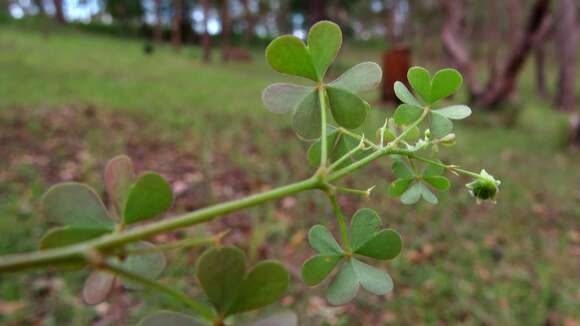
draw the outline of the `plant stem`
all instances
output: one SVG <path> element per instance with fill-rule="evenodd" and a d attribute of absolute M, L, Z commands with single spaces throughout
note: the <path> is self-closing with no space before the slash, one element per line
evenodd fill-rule
<path fill-rule="evenodd" d="M 327 139 L 327 120 L 326 116 L 327 112 L 327 106 L 325 90 L 322 85 L 318 87 L 319 103 L 320 103 L 321 125 L 321 153 L 320 168 L 322 169 L 326 168 L 327 162 L 328 151 L 327 144 L 328 140 Z"/>
<path fill-rule="evenodd" d="M 0 273 L 18 271 L 42 266 L 75 263 L 81 264 L 87 261 L 86 253 L 97 250 L 105 254 L 125 244 L 148 238 L 154 235 L 205 222 L 234 211 L 260 204 L 267 201 L 277 199 L 307 190 L 320 188 L 322 184 L 319 178 L 312 177 L 308 179 L 260 193 L 235 200 L 211 206 L 171 218 L 136 227 L 81 243 L 64 247 L 45 250 L 28 253 L 8 255 L 0 258 Z"/>
<path fill-rule="evenodd" d="M 339 192 L 349 193 L 366 197 L 368 197 L 370 193 L 370 190 L 365 190 L 355 189 L 344 187 L 342 187 L 336 186 L 334 189 Z"/>
<path fill-rule="evenodd" d="M 351 150 L 334 162 L 331 165 L 328 169 L 328 171 L 332 171 L 342 164 L 344 162 L 361 149 L 362 149 L 362 144 L 361 142 L 358 146 Z"/>
<path fill-rule="evenodd" d="M 339 131 L 344 134 L 354 138 L 358 140 L 363 140 L 365 144 L 375 149 L 379 149 L 380 147 L 370 140 L 366 138 L 363 138 L 362 136 L 350 131 L 351 130 L 349 130 L 342 127 L 338 129 L 340 130 Z"/>
<path fill-rule="evenodd" d="M 115 264 L 107 264 L 100 268 L 117 275 L 123 278 L 143 285 L 146 287 L 160 291 L 171 297 L 172 297 L 186 305 L 191 311 L 209 321 L 212 321 L 217 317 L 213 310 L 191 298 L 191 297 L 182 292 L 169 287 L 159 282 L 129 271 L 114 265 Z"/>
<path fill-rule="evenodd" d="M 333 193 L 329 193 L 328 196 L 333 207 L 335 212 L 340 229 L 343 246 L 349 250 L 350 250 L 350 243 L 347 226 L 345 217 L 342 212 L 340 206 L 339 207 L 336 197 L 337 196 Z"/>

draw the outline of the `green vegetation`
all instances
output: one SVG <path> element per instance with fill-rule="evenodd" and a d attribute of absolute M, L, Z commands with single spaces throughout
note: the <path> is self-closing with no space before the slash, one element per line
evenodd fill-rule
<path fill-rule="evenodd" d="M 561 148 L 564 132 L 559 117 L 533 96 L 526 96 L 518 109 L 522 111 L 513 127 L 498 126 L 475 110 L 476 122 L 455 128 L 461 136 L 456 147 L 443 151 L 442 158 L 459 157 L 465 167 L 485 167 L 503 178 L 497 206 L 474 206 L 463 186 L 453 187 L 450 196 L 440 196 L 440 206 L 423 203 L 411 209 L 387 198 L 388 184 L 394 179 L 386 162 L 364 172 L 366 177 L 349 180 L 349 186 L 367 189 L 369 180 L 377 184 L 368 204 L 381 214 L 385 226 L 399 230 L 405 240 L 403 255 L 390 264 L 389 270 L 396 284 L 394 294 L 386 299 L 362 295 L 358 309 L 398 323 L 483 322 L 494 324 L 539 324 L 551 318 L 578 320 L 578 261 L 580 201 L 580 172 L 575 166 L 580 155 Z M 0 47 L 12 49 L 0 52 L 0 120 L 4 134 L 10 136 L 15 125 L 36 137 L 35 145 L 46 146 L 50 137 L 84 135 L 81 145 L 85 158 L 79 158 L 75 177 L 97 186 L 101 185 L 99 163 L 120 152 L 130 151 L 136 140 L 173 144 L 175 152 L 168 153 L 153 149 L 141 155 L 167 167 L 159 172 L 170 174 L 182 152 L 212 166 L 213 173 L 207 173 L 204 167 L 185 167 L 198 170 L 207 181 L 196 184 L 202 189 L 217 189 L 214 197 L 229 197 L 222 185 L 236 186 L 236 178 L 221 178 L 230 171 L 241 171 L 249 181 L 233 194 L 246 193 L 274 187 L 313 173 L 304 163 L 307 149 L 290 134 L 286 119 L 274 117 L 262 108 L 259 93 L 275 77 L 257 53 L 254 64 L 203 65 L 196 60 L 199 56 L 196 49 L 179 56 L 163 48 L 152 56 L 144 56 L 140 44 L 73 33 L 55 33 L 46 38 L 41 33 L 8 27 L 0 30 Z M 33 160 L 21 160 L 27 152 L 16 143 L 3 144 L 2 154 L 9 159 L 1 161 L 0 208 L 2 234 L 8 234 L 0 240 L 0 254 L 33 249 L 46 224 L 35 208 L 45 187 L 57 180 Z M 256 217 L 249 249 L 257 251 L 266 240 L 272 249 L 271 256 L 300 263 L 310 250 L 300 239 L 313 222 L 331 218 L 330 207 L 313 196 L 301 195 L 297 202 L 252 209 L 246 213 Z M 82 307 L 74 300 L 84 272 L 70 274 L 48 309 L 50 313 L 38 317 L 30 304 L 4 318 L 15 323 L 37 317 L 56 324 L 87 320 L 96 313 L 92 307 Z M 3 301 L 35 301 L 35 291 L 25 280 L 61 277 L 44 272 L 30 275 L 2 276 L 0 292 Z M 70 124 L 58 131 L 50 125 L 58 123 L 65 106 L 72 106 L 73 114 L 86 114 L 84 107 L 91 105 L 95 118 L 87 135 L 87 126 Z M 310 300 L 295 300 L 294 307 L 306 322 L 317 324 L 324 314 L 336 314 L 338 310 L 309 308 Z M 98 121 L 105 118 L 123 121 L 136 120 L 140 126 L 119 140 L 110 139 L 119 132 Z M 181 281 L 179 276 L 190 269 L 186 257 L 181 257 L 163 277 L 180 281 L 176 286 L 185 287 L 189 282 Z M 65 169 L 71 151 L 62 145 L 49 151 L 60 172 Z M 390 108 L 373 109 L 364 129 L 373 130 L 380 126 Z M 133 307 L 136 318 L 164 301 L 145 293 L 145 305 Z M 339 314 L 342 324 L 371 323 L 363 317 L 348 321 L 348 314 Z M 361 205 L 357 196 L 344 201 L 349 213 Z M 296 286 L 290 296 L 304 299 L 305 289 Z M 259 229 L 259 221 L 266 221 L 278 227 Z M 524 83 L 521 94 L 532 94 L 530 83 Z M 350 63 L 357 55 L 353 50 L 343 59 Z M 318 289 L 307 292 L 323 295 Z"/>

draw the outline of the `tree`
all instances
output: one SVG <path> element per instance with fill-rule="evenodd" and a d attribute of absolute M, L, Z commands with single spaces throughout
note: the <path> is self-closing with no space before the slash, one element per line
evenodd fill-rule
<path fill-rule="evenodd" d="M 251 8 L 250 5 L 250 0 L 241 0 L 242 3 L 244 8 L 244 13 L 246 25 L 246 27 L 244 31 L 244 38 L 246 43 L 249 44 L 254 36 L 254 32 L 257 18 L 255 13 L 253 13 Z"/>
<path fill-rule="evenodd" d="M 153 32 L 153 37 L 155 42 L 157 43 L 161 43 L 163 38 L 162 14 L 162 0 L 155 0 L 155 15 L 156 19 L 155 26 Z"/>
<path fill-rule="evenodd" d="M 575 110 L 576 94 L 575 78 L 576 76 L 576 51 L 578 42 L 578 38 L 576 34 L 577 15 L 576 0 L 560 0 L 557 9 L 556 44 L 559 76 L 558 79 L 558 88 L 555 102 L 558 109 L 565 111 L 571 112 Z"/>
<path fill-rule="evenodd" d="M 182 29 L 183 9 L 183 0 L 173 0 L 173 7 L 172 26 L 171 39 L 172 45 L 175 51 L 179 51 L 181 48 L 182 38 L 181 27 Z"/>
<path fill-rule="evenodd" d="M 309 13 L 308 18 L 309 26 L 311 26 L 318 21 L 327 19 L 326 10 L 326 0 L 310 0 L 309 2 L 308 0 L 309 6 Z"/>
<path fill-rule="evenodd" d="M 231 43 L 231 38 L 232 26 L 229 7 L 229 0 L 220 0 L 220 12 L 222 27 L 222 61 L 227 62 L 229 59 L 229 55 Z"/>
<path fill-rule="evenodd" d="M 495 78 L 488 80 L 484 88 L 479 86 L 476 78 L 474 65 L 469 52 L 460 39 L 464 18 L 462 0 L 440 0 L 447 17 L 442 30 L 442 38 L 445 50 L 465 76 L 472 102 L 485 107 L 493 108 L 510 97 L 514 90 L 517 79 L 528 56 L 538 42 L 548 30 L 549 22 L 549 5 L 552 0 L 536 0 L 529 14 L 525 28 L 518 41 L 510 49 L 505 63 Z"/>
<path fill-rule="evenodd" d="M 203 62 L 209 63 L 211 59 L 211 51 L 210 42 L 211 42 L 208 28 L 209 14 L 209 0 L 203 0 L 201 1 L 203 13 L 203 20 L 204 30 L 202 38 L 203 56 Z"/>
<path fill-rule="evenodd" d="M 140 21 L 140 20 L 144 13 L 144 9 L 142 4 L 140 0 L 106 0 L 106 9 L 116 21 L 120 22 L 121 26 L 127 29 L 131 22 Z"/>
<path fill-rule="evenodd" d="M 55 18 L 58 23 L 62 24 L 66 24 L 66 21 L 64 16 L 63 5 L 63 1 L 65 0 L 53 0 L 53 4 L 55 8 Z"/>

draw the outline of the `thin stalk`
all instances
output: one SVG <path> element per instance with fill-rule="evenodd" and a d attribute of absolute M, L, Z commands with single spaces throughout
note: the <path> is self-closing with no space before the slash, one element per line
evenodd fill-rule
<path fill-rule="evenodd" d="M 348 193 L 362 196 L 367 197 L 370 195 L 370 191 L 375 187 L 365 190 L 356 189 L 350 188 L 337 186 L 333 188 L 338 192 Z"/>
<path fill-rule="evenodd" d="M 410 131 L 421 123 L 426 117 L 430 111 L 429 107 L 424 107 L 423 111 L 420 117 L 414 122 L 411 125 L 392 141 L 387 144 L 386 148 L 393 148 L 398 145 L 399 142 L 404 139 Z"/>
<path fill-rule="evenodd" d="M 362 141 L 358 146 L 351 150 L 334 162 L 333 163 L 328 169 L 328 171 L 332 171 L 334 170 L 344 162 L 349 159 L 349 158 L 360 150 L 362 149 Z"/>
<path fill-rule="evenodd" d="M 325 170 L 327 163 L 328 150 L 327 147 L 327 116 L 326 118 L 327 110 L 327 106 L 325 89 L 321 84 L 318 88 L 318 92 L 320 105 L 321 123 L 321 153 L 320 168 Z"/>
<path fill-rule="evenodd" d="M 339 207 L 336 197 L 337 196 L 333 193 L 329 193 L 328 196 L 335 212 L 336 217 L 340 228 L 342 242 L 344 248 L 348 248 L 350 251 L 350 243 L 347 226 L 346 219 L 341 210 L 340 205 Z"/>
<path fill-rule="evenodd" d="M 211 206 L 171 218 L 136 227 L 81 243 L 64 247 L 45 250 L 28 253 L 8 255 L 0 258 L 0 273 L 18 271 L 42 266 L 63 264 L 72 262 L 82 263 L 87 261 L 86 254 L 95 250 L 105 253 L 109 252 L 128 243 L 142 240 L 161 233 L 206 222 L 222 216 L 228 213 L 257 205 L 267 201 L 277 199 L 307 190 L 318 189 L 322 186 L 319 179 L 315 177 L 235 200 Z"/>
<path fill-rule="evenodd" d="M 219 242 L 222 237 L 230 231 L 225 231 L 210 237 L 201 238 L 185 239 L 172 242 L 165 244 L 159 244 L 154 247 L 150 248 L 128 249 L 124 250 L 123 253 L 129 255 L 142 255 L 162 251 L 166 251 L 175 249 L 179 249 L 189 247 L 194 247 L 208 245 Z"/>
<path fill-rule="evenodd" d="M 217 317 L 214 311 L 208 307 L 198 302 L 182 292 L 167 286 L 159 282 L 121 268 L 112 264 L 107 264 L 100 268 L 128 280 L 141 284 L 146 287 L 157 290 L 164 293 L 169 296 L 174 298 L 182 303 L 186 306 L 193 312 L 209 321 L 212 321 Z"/>
<path fill-rule="evenodd" d="M 380 147 L 373 142 L 368 139 L 361 136 L 347 129 L 341 127 L 340 129 L 339 127 L 339 132 L 340 132 L 351 137 L 355 138 L 355 139 L 364 141 L 365 144 L 375 149 L 379 149 Z"/>

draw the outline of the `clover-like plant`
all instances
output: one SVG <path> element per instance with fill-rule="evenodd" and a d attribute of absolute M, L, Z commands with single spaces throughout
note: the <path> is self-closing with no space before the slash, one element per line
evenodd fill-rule
<path fill-rule="evenodd" d="M 367 290 L 378 295 L 386 294 L 393 289 L 393 283 L 391 277 L 386 273 L 361 261 L 356 257 L 365 257 L 380 260 L 390 260 L 398 256 L 402 247 L 402 241 L 400 236 L 394 229 L 380 229 L 381 221 L 376 212 L 367 208 L 356 212 L 352 218 L 349 232 L 351 236 L 350 241 L 344 248 L 340 246 L 325 226 L 321 225 L 314 225 L 309 232 L 309 241 L 312 248 L 319 253 L 307 260 L 303 265 L 302 274 L 305 283 L 312 286 L 320 283 L 328 276 L 339 263 L 343 261 L 341 268 L 329 288 L 327 294 L 328 301 L 332 304 L 339 305 L 347 303 L 354 298 L 360 285 Z"/>
<path fill-rule="evenodd" d="M 342 178 L 383 157 L 393 158 L 394 180 L 388 188 L 379 191 L 400 198 L 404 204 L 414 204 L 422 198 L 433 205 L 439 201 L 432 190 L 445 191 L 452 185 L 445 174 L 463 175 L 473 179 L 466 186 L 477 201 L 496 200 L 500 182 L 484 170 L 475 173 L 437 159 L 439 145 L 452 146 L 457 140 L 452 121 L 467 118 L 472 112 L 466 105 L 447 105 L 444 101 L 461 87 L 462 77 L 455 69 L 443 69 L 432 75 L 422 67 L 410 68 L 407 79 L 417 97 L 400 80 L 394 84 L 395 94 L 403 102 L 376 132 L 376 141 L 365 137 L 359 129 L 365 121 L 371 108 L 360 95 L 380 84 L 382 72 L 377 64 L 370 62 L 358 64 L 333 81 L 326 82 L 326 73 L 340 50 L 342 37 L 339 27 L 330 21 L 316 23 L 309 31 L 306 44 L 296 37 L 287 35 L 275 39 L 266 50 L 267 61 L 273 69 L 284 74 L 309 79 L 312 86 L 276 83 L 263 90 L 262 99 L 267 109 L 276 113 L 292 113 L 292 125 L 300 139 L 311 142 L 306 158 L 316 169 L 309 178 L 263 192 L 156 221 L 147 221 L 171 207 L 173 199 L 170 185 L 157 174 L 148 172 L 135 177 L 131 161 L 125 156 L 114 158 L 106 167 L 105 183 L 112 207 L 108 211 L 95 191 L 83 184 L 67 183 L 54 186 L 43 196 L 44 210 L 50 222 L 61 226 L 50 231 L 41 241 L 41 251 L 0 257 L 0 273 L 20 271 L 32 268 L 88 266 L 94 270 L 82 291 L 86 302 L 95 303 L 104 300 L 118 277 L 130 288 L 145 287 L 172 297 L 185 306 L 187 313 L 167 311 L 154 312 L 140 323 L 147 326 L 168 325 L 237 325 L 248 318 L 240 315 L 273 303 L 284 295 L 288 287 L 288 273 L 282 264 L 272 261 L 260 262 L 247 272 L 244 253 L 233 247 L 220 247 L 221 233 L 206 239 L 186 239 L 164 244 L 144 242 L 155 235 L 208 222 L 232 212 L 309 190 L 318 190 L 328 197 L 338 224 L 341 241 L 336 241 L 323 219 L 309 231 L 309 241 L 316 254 L 303 263 L 302 276 L 306 285 L 315 286 L 330 278 L 327 294 L 328 301 L 336 306 L 353 300 L 360 286 L 379 296 L 393 290 L 393 280 L 386 272 L 370 264 L 370 260 L 388 260 L 396 258 L 402 250 L 402 239 L 394 229 L 381 229 L 382 222 L 377 213 L 369 208 L 359 209 L 348 223 L 337 198 L 342 194 L 369 196 L 374 185 L 365 190 L 349 188 L 338 184 Z M 198 284 L 207 297 L 210 306 L 158 280 L 165 264 L 164 250 L 216 244 L 199 257 L 195 268 Z M 298 322 L 295 314 L 282 311 L 248 323 L 255 326 L 292 326 Z"/>
<path fill-rule="evenodd" d="M 207 321 L 200 321 L 194 316 L 189 316 L 179 313 L 167 311 L 163 311 L 152 314 L 142 321 L 140 325 L 155 326 L 161 326 L 174 325 L 178 320 L 182 320 L 183 325 L 209 325 L 227 325 L 234 315 L 261 308 L 277 301 L 288 290 L 289 274 L 281 263 L 274 261 L 262 261 L 247 272 L 245 255 L 239 248 L 231 247 L 225 247 L 211 248 L 198 258 L 196 266 L 196 276 L 201 286 L 213 308 L 211 318 L 206 317 Z M 296 316 L 290 312 L 282 312 L 245 324 L 249 326 L 267 325 L 270 320 L 271 325 L 290 326 L 296 325 Z"/>

